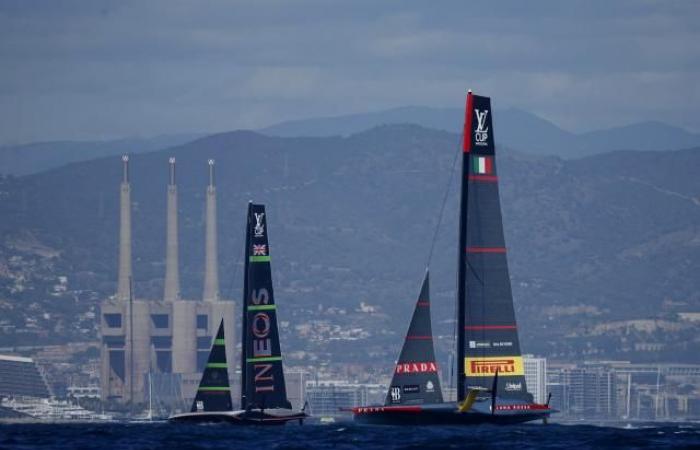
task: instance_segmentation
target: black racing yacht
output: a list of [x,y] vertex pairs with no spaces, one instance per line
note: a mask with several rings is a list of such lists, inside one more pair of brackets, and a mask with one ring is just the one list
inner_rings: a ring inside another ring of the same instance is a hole
[[428,274],[426,274],[411,322],[384,405],[352,408],[355,421],[360,423],[405,425],[468,424],[514,424],[541,419],[545,421],[553,411],[548,404],[537,404],[527,391],[515,317],[507,261],[499,196],[490,98],[474,95],[469,91],[467,97],[462,152],[462,166],[457,279],[457,402],[443,402],[438,376],[438,366],[435,361],[430,320]]
[[287,399],[272,282],[266,214],[264,205],[249,203],[246,230],[246,239],[242,330],[241,379],[241,408],[233,411],[225,351],[223,319],[213,344],[206,367],[190,412],[171,416],[169,422],[221,422],[246,425],[283,425],[290,421],[297,421],[301,424],[307,416],[304,410],[295,412]]

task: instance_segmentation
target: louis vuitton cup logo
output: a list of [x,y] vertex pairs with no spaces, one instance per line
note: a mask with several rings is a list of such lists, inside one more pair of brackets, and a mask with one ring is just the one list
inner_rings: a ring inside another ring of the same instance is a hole
[[265,213],[254,213],[256,223],[254,227],[254,231],[255,237],[263,237],[264,235],[264,229],[263,220]]
[[488,141],[488,134],[489,130],[487,126],[487,118],[489,111],[485,110],[481,111],[477,109],[474,110],[477,120],[477,127],[474,133],[475,145],[487,145]]

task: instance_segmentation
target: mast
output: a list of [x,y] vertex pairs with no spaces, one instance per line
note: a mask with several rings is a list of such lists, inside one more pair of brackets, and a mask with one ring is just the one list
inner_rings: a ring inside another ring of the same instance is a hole
[[627,388],[626,409],[626,413],[625,418],[629,420],[630,414],[630,406],[631,398],[630,400],[631,392],[631,372],[629,372],[627,378]]
[[148,393],[149,397],[149,405],[148,420],[152,420],[153,415],[152,411],[152,373],[149,371],[148,375],[149,385]]
[[252,200],[248,204],[248,209],[246,217],[246,232],[244,254],[244,268],[243,275],[244,279],[243,286],[242,309],[241,346],[241,409],[247,409],[246,387],[247,371],[246,357],[247,339],[247,313],[246,309],[248,292],[249,255],[250,241],[250,231],[251,225],[250,223],[252,207]]
[[467,178],[469,165],[469,152],[471,148],[471,112],[473,101],[472,93],[470,89],[467,94],[465,113],[465,121],[463,133],[463,149],[461,183],[459,226],[458,269],[457,322],[457,401],[461,402],[465,396],[465,369],[464,365],[465,357],[465,341],[464,337],[466,293],[466,242],[468,187],[468,182]]

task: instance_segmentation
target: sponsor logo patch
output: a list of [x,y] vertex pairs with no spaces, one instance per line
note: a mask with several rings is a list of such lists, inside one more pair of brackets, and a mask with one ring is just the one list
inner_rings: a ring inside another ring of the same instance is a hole
[[264,235],[264,229],[263,220],[265,213],[254,213],[255,217],[256,223],[254,227],[254,233],[255,237],[263,237]]
[[491,341],[493,342],[485,341],[477,341],[471,340],[468,343],[468,348],[473,349],[493,348],[512,347],[513,343],[509,341]]
[[395,373],[400,374],[427,373],[437,373],[437,366],[435,362],[412,362],[410,363],[403,363],[397,364],[395,369]]
[[434,392],[434,385],[432,381],[428,380],[428,381],[426,384],[426,392],[430,393]]
[[473,358],[469,357],[465,358],[465,375],[469,376],[484,377],[491,377],[498,371],[500,375],[508,376],[513,375],[524,375],[524,371],[522,357],[518,356],[503,356],[501,357],[489,357]]
[[403,392],[404,394],[415,393],[419,393],[420,391],[420,387],[417,385],[404,385],[403,388]]
[[483,146],[488,145],[489,131],[486,125],[489,111],[485,110],[481,111],[477,109],[474,110],[477,121],[477,127],[474,133],[475,144],[479,146]]
[[512,411],[513,410],[548,410],[548,405],[530,404],[515,404],[513,405],[497,405],[496,410]]
[[505,390],[510,392],[515,391],[521,391],[522,389],[522,383],[520,382],[516,383],[512,382],[507,382],[505,385]]
[[397,403],[400,402],[401,398],[401,388],[397,386],[392,386],[390,390],[391,399],[393,403]]

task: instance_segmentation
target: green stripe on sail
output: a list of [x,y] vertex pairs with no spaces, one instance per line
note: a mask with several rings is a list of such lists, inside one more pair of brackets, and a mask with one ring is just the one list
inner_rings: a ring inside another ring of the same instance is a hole
[[252,305],[247,307],[248,312],[249,311],[255,311],[270,310],[274,310],[276,309],[276,305],[272,304],[274,305]]
[[249,258],[249,262],[270,262],[270,256],[250,256]]
[[230,387],[224,386],[203,386],[205,387],[200,386],[197,391],[230,391]]
[[247,358],[247,362],[249,363],[264,362],[268,362],[281,361],[281,356],[278,356],[274,357],[265,357],[251,358]]
[[215,339],[214,341],[214,345],[225,345],[225,340],[223,339]]
[[206,366],[206,368],[228,368],[227,363],[207,363]]

